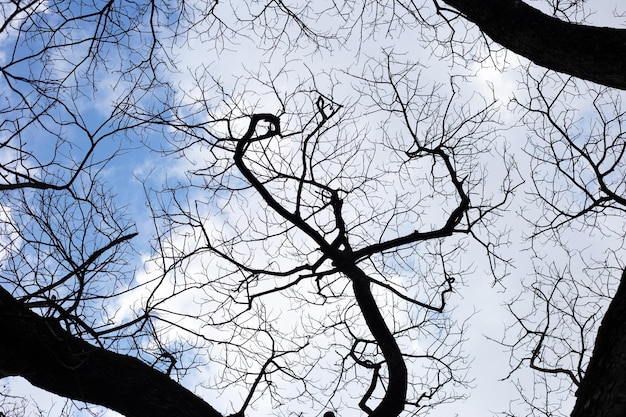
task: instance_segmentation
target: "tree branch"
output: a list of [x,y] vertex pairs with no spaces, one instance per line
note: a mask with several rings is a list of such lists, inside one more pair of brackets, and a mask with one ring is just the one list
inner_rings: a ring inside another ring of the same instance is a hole
[[508,49],[531,60],[541,66],[600,84],[626,90],[626,30],[569,23],[547,15],[519,0],[444,0],[444,2],[460,11],[465,18],[477,24],[482,31],[496,42]]
[[68,398],[104,406],[130,417],[157,417],[190,416],[222,417],[220,413],[200,398],[164,374],[135,358],[94,346],[66,332],[54,319],[40,317],[32,312],[22,303],[16,300],[4,288],[0,288],[0,377],[22,376],[32,384],[49,392]]

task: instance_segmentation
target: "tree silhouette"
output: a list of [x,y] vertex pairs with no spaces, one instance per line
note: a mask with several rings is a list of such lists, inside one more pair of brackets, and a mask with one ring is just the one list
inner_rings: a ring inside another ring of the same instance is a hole
[[[103,406],[128,416],[167,415],[239,416],[268,413],[280,415],[415,415],[463,397],[469,365],[463,349],[467,325],[450,307],[469,282],[471,259],[481,253],[498,285],[514,262],[503,255],[509,234],[501,219],[528,183],[531,209],[522,209],[531,278],[508,306],[514,321],[500,342],[511,350],[511,378],[528,367],[545,389],[545,396],[528,396],[534,389],[517,384],[529,415],[564,413],[547,398],[578,395],[572,416],[624,414],[623,271],[624,142],[622,96],[625,87],[625,30],[582,24],[591,13],[583,1],[545,2],[543,12],[517,0],[484,1],[364,2],[294,5],[280,1],[225,4],[207,0],[195,2],[10,2],[1,6],[0,203],[0,377],[20,376],[37,386],[66,398]],[[509,105],[502,108],[493,87],[473,91],[472,64],[501,63],[498,44],[546,69],[528,65]],[[117,173],[139,150],[159,152],[154,167],[140,176],[148,208],[136,212]],[[529,137],[523,153],[510,153],[501,134],[520,128],[501,115],[517,110]],[[579,247],[580,236],[605,235],[608,249],[601,259]],[[445,61],[447,74],[431,83],[419,49]],[[2,415],[22,414],[25,402],[1,401]],[[326,70],[340,50],[352,53],[341,70]],[[551,244],[572,261],[562,268],[544,248]],[[245,71],[230,61],[235,50]],[[399,41],[408,33],[419,47]],[[530,160],[530,169],[520,168],[522,158]],[[229,70],[240,77],[226,80]]]
[[[546,14],[522,1],[512,0],[499,1],[459,0],[444,0],[445,3],[459,11],[461,16],[477,24],[480,29],[495,42],[543,67],[604,85],[621,89],[626,89],[626,79],[624,75],[626,68],[626,62],[622,59],[626,41],[626,29],[593,26],[574,21],[568,21],[572,14],[572,10],[583,2],[549,2],[553,15]],[[441,8],[442,13],[450,12]]]

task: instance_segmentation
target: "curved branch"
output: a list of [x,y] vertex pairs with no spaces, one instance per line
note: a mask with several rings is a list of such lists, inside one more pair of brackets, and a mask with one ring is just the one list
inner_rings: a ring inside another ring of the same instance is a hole
[[[323,253],[332,260],[338,271],[346,275],[351,281],[355,298],[368,328],[379,346],[388,368],[388,384],[383,398],[376,408],[370,413],[370,417],[394,417],[399,415],[404,409],[406,401],[408,378],[406,365],[401,351],[392,333],[386,323],[371,291],[371,279],[355,264],[355,259],[348,245],[343,251],[330,244],[314,229],[296,213],[291,213],[277,201],[248,168],[244,162],[243,157],[250,143],[254,141],[280,134],[279,118],[271,114],[256,114],[251,117],[250,127],[237,144],[234,157],[235,163],[244,176],[259,193],[263,199],[272,209],[312,238],[320,247]],[[267,132],[253,138],[257,125],[261,120],[269,123],[270,127]],[[335,216],[340,216],[341,204],[336,194],[332,203]],[[458,209],[451,216],[458,222],[456,213]],[[460,183],[454,183],[460,188]]]
[[[268,138],[273,136],[280,135],[280,122],[279,117],[272,114],[262,113],[252,115],[249,127],[247,131],[242,138],[238,141],[234,155],[235,164],[239,170],[261,196],[266,203],[281,216],[290,222],[314,240],[325,252],[331,249],[325,239],[298,215],[289,211],[278,202],[249,169],[244,162],[243,157],[247,149],[251,142]],[[257,125],[262,121],[269,123],[270,127],[266,133],[253,138]]]
[[626,30],[569,23],[547,15],[519,0],[444,0],[444,2],[461,12],[465,18],[475,23],[487,35],[497,43],[512,51],[529,59],[540,66],[600,84],[626,90]]
[[414,156],[419,152],[425,152],[439,157],[443,160],[459,199],[457,207],[450,213],[444,225],[437,229],[424,232],[416,231],[409,234],[367,246],[353,252],[354,259],[359,260],[380,252],[413,243],[450,236],[459,231],[457,227],[461,222],[465,213],[470,209],[470,199],[463,186],[463,179],[459,179],[456,170],[450,157],[443,149],[439,148],[432,149],[422,148],[417,151],[407,153],[410,157]]
[[357,302],[369,329],[379,346],[387,365],[388,371],[388,383],[384,397],[377,407],[370,413],[370,417],[389,417],[398,416],[404,409],[406,401],[408,379],[406,363],[395,338],[389,329],[371,292],[370,280],[362,270],[354,265],[343,266],[340,270],[351,279],[355,298]]

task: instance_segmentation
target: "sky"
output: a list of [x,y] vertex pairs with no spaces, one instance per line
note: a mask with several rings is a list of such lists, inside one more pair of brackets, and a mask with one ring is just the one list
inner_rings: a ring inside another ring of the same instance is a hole
[[[517,188],[494,221],[494,230],[505,231],[498,254],[511,263],[496,263],[496,277],[482,247],[470,239],[450,240],[445,248],[464,248],[449,266],[458,272],[465,270],[449,300],[444,319],[452,319],[466,327],[461,351],[467,362],[467,385],[456,390],[468,399],[440,404],[429,413],[434,416],[484,416],[513,410],[520,415],[529,415],[515,386],[523,387],[524,395],[545,398],[540,375],[529,369],[527,362],[510,376],[516,358],[532,350],[532,341],[518,344],[512,358],[507,343],[514,343],[520,329],[508,305],[531,326],[543,327],[541,295],[550,294],[558,301],[559,291],[552,292],[551,270],[580,279],[581,270],[595,279],[577,298],[593,312],[604,303],[614,281],[597,265],[619,266],[619,252],[609,257],[610,250],[621,250],[624,225],[618,216],[605,218],[598,227],[590,228],[580,224],[560,234],[566,250],[547,235],[530,242],[528,220],[541,218],[541,207],[537,206],[530,173],[543,174],[534,163],[527,146],[539,137],[540,128],[513,100],[524,103],[534,92],[526,92],[522,84],[528,62],[509,53],[495,52],[481,63],[450,60],[446,45],[434,43],[435,29],[422,27],[409,16],[397,21],[382,13],[376,26],[365,25],[376,11],[367,8],[367,16],[342,34],[341,42],[321,40],[319,49],[303,38],[292,24],[269,53],[269,41],[260,41],[268,27],[278,28],[283,21],[269,12],[265,17],[270,24],[249,24],[238,37],[229,32],[216,43],[213,38],[221,27],[203,21],[186,37],[172,38],[173,25],[157,34],[172,61],[156,69],[160,77],[176,88],[168,89],[137,83],[115,71],[117,62],[133,61],[134,55],[109,56],[110,67],[94,68],[91,94],[76,97],[72,102],[84,125],[102,139],[97,148],[100,161],[122,146],[123,152],[101,167],[100,175],[140,234],[133,242],[136,253],[130,258],[136,272],[131,282],[144,285],[115,299],[116,320],[125,321],[150,298],[168,297],[177,290],[178,275],[170,273],[157,289],[161,272],[154,251],[155,229],[145,197],[171,208],[172,198],[155,191],[189,181],[195,186],[183,194],[186,199],[204,201],[200,214],[207,229],[237,236],[235,227],[252,218],[262,231],[262,217],[271,218],[257,194],[241,192],[236,199],[217,191],[207,200],[203,177],[188,175],[206,166],[212,157],[228,159],[228,152],[209,153],[206,146],[171,128],[136,129],[118,137],[115,125],[99,125],[111,114],[122,110],[110,104],[127,94],[142,108],[158,111],[167,99],[181,104],[180,114],[201,123],[232,111],[236,115],[253,107],[259,112],[277,112],[281,97],[296,116],[285,122],[285,129],[293,129],[313,110],[316,98],[306,97],[312,86],[329,95],[347,111],[345,129],[329,131],[328,142],[320,145],[320,152],[330,155],[346,141],[356,137],[363,150],[354,160],[339,152],[349,170],[341,171],[329,163],[324,180],[351,182],[349,173],[363,171],[366,162],[380,172],[396,169],[399,174],[385,177],[388,185],[350,199],[354,220],[374,210],[392,210],[398,200],[410,208],[397,226],[385,229],[392,234],[437,222],[446,204],[428,193],[428,184],[420,181],[423,167],[393,163],[394,150],[381,144],[406,145],[407,132],[400,119],[382,112],[390,87],[366,81],[384,77],[384,54],[395,57],[392,67],[399,70],[409,63],[404,94],[416,89],[415,115],[427,115],[415,130],[425,137],[438,133],[438,113],[428,114],[429,98],[440,96],[444,105],[455,91],[454,110],[478,109],[494,100],[499,105],[485,151],[478,159],[465,161],[468,171],[485,173],[475,198],[502,198],[501,185],[509,178]],[[229,266],[204,252],[189,259],[183,274],[189,286],[161,306],[161,315],[203,333],[205,322],[192,318],[204,315],[211,304],[199,305],[196,300],[209,296],[201,284],[206,271],[224,271],[223,285],[227,289]],[[289,259],[288,252],[306,252],[307,243],[279,246],[277,239],[261,244],[241,245],[239,255],[257,265],[288,265],[304,258],[301,253]],[[594,92],[575,98],[574,91],[588,86],[571,81],[567,90],[573,93],[555,105],[568,111],[583,137],[595,127]],[[209,366],[188,374],[181,380],[221,411],[232,412],[229,399],[243,395],[239,387],[228,387],[222,397],[201,385],[214,370]],[[65,402],[29,386],[23,379],[11,378],[0,382],[11,394],[33,397],[44,414],[58,415]],[[624,26],[620,2],[586,1],[585,8],[594,12],[585,20],[592,24]],[[399,272],[429,274],[429,257],[407,251],[389,261]],[[551,379],[550,407],[567,416],[574,403],[569,386]],[[279,306],[286,301],[278,295],[267,301],[273,308],[266,311],[273,325],[287,332],[300,322]],[[82,155],[87,148],[85,135],[77,129],[63,129],[63,154]],[[249,12],[244,2],[219,3],[216,10],[226,28],[235,26],[234,16],[245,17]],[[272,142],[272,163],[283,164],[299,149],[301,135],[288,144]],[[171,236],[171,249],[193,251],[193,230],[180,227]],[[31,139],[29,145],[44,157],[51,155],[49,138],[44,133]],[[156,328],[169,343],[187,339],[186,333],[164,324]],[[250,415],[271,415],[274,404],[261,398]],[[457,47],[466,54],[485,54],[481,40]],[[319,31],[335,29],[340,24],[330,19],[310,21]],[[227,135],[224,123],[209,125],[212,136]],[[565,188],[561,201],[579,202],[580,195]],[[200,2],[187,2],[198,18],[207,7]],[[554,96],[562,84],[547,81],[545,92]],[[66,71],[67,61],[49,64],[57,75]],[[141,35],[127,39],[129,48],[146,43]],[[376,233],[381,224],[366,224],[361,234]],[[558,285],[564,301],[572,292],[566,282]],[[5,47],[0,50],[1,66],[7,63],[11,52]],[[160,153],[159,149],[171,150],[189,144],[185,152]],[[16,32],[4,31],[2,41],[15,40]],[[469,24],[458,24],[472,36],[478,34]],[[69,50],[68,60],[80,56],[81,48]],[[321,317],[328,313],[319,307],[308,317]],[[318,403],[308,415],[321,415],[324,410]],[[209,349],[196,353],[200,360],[209,360]],[[540,78],[544,70],[530,67],[530,73]],[[515,165],[505,163],[502,155],[512,155]],[[400,257],[415,269],[402,270]],[[444,37],[447,27],[437,27],[437,36]],[[569,329],[567,320],[550,325]],[[545,9],[547,3],[535,0],[531,4]],[[0,91],[10,97],[5,80]],[[74,29],[78,36],[89,29],[80,27]],[[303,411],[302,405],[294,405],[293,414]],[[241,134],[247,127],[243,121],[236,133]],[[420,215],[414,214],[423,204],[427,209]],[[234,185],[242,178],[226,177]],[[53,10],[42,15],[54,20]],[[320,368],[315,369],[321,379],[326,377]],[[250,74],[258,74],[259,81],[250,80]],[[16,65],[16,70],[26,71],[25,65]],[[432,341],[426,336],[416,344]],[[329,355],[327,366],[337,358]]]

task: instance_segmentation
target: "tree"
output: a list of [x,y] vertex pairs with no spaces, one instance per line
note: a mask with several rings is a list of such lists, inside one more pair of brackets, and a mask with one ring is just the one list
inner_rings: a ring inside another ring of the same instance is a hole
[[[454,61],[481,62],[497,55],[463,19],[470,20],[495,41],[547,68],[623,89],[622,30],[584,26],[544,15],[521,2],[447,2],[451,9],[434,2],[418,6],[402,2],[291,6],[282,2],[225,5],[217,2],[147,3],[14,3],[3,6],[2,34],[11,46],[3,48],[2,164],[3,258],[0,294],[0,377],[18,375],[53,393],[116,410],[126,415],[245,415],[267,398],[284,414],[346,412],[382,416],[424,412],[438,404],[460,398],[467,366],[462,350],[465,327],[449,307],[469,271],[462,254],[480,247],[498,283],[510,262],[498,252],[508,232],[498,222],[517,190],[515,161],[497,144],[502,126],[493,92],[468,93],[470,75]],[[524,111],[526,124],[543,143],[529,143],[527,151],[538,164],[532,171],[533,199],[541,203],[541,218],[527,217],[537,228],[530,241],[534,250],[545,235],[570,250],[560,235],[577,221],[592,229],[622,205],[622,114],[619,94],[551,74],[534,78],[527,71],[528,97],[517,97],[513,104]],[[616,285],[608,277],[605,291],[596,291],[589,281],[554,276],[537,266],[532,290],[546,314],[539,326],[510,306],[522,332],[513,335],[512,356],[543,375],[565,376],[565,395],[579,385],[575,415],[621,415],[621,343],[612,339],[621,323],[620,289],[605,314],[592,357],[588,342]],[[137,149],[153,148],[187,161],[184,176],[159,177],[159,167],[142,178],[153,229],[152,247],[138,240],[148,228],[125,210],[111,179],[119,161]],[[361,61],[381,29],[391,36],[419,33],[421,46],[451,60],[445,83],[427,83],[424,68],[401,55],[401,45],[376,51],[377,58]],[[303,50],[327,58],[330,51],[357,43],[356,62],[341,71],[322,73],[317,64],[290,59]],[[576,130],[581,120],[559,106],[582,94],[577,88],[591,89],[599,121],[587,136]],[[260,49],[265,64],[234,81],[223,80],[214,66],[233,65],[228,51],[249,46],[241,62],[249,65]],[[179,76],[198,38],[213,55]],[[182,386],[208,366],[203,400]],[[553,3],[553,15],[574,19],[582,3]],[[621,270],[620,248],[613,248],[613,258],[601,265],[603,271]],[[593,299],[585,305],[562,289],[564,285]],[[563,200],[562,178],[580,193]],[[227,394],[231,406],[217,406],[217,393]],[[545,186],[543,168],[559,179]],[[610,371],[615,373],[610,385],[597,382]],[[580,338],[572,340],[565,333],[577,327]],[[298,321],[277,321],[278,313]],[[351,82],[359,93],[345,92]],[[500,186],[492,196],[494,176]]]
[[[623,158],[624,154],[622,101],[619,93],[603,88],[591,87],[581,93],[578,81],[542,71],[537,74],[528,73],[525,83],[527,89],[520,103],[526,113],[526,121],[534,133],[526,149],[534,156],[533,176],[534,197],[541,205],[541,217],[529,220],[535,226],[531,236],[537,244],[552,242],[563,248],[571,259],[583,257],[588,248],[568,242],[570,230],[580,230],[583,235],[622,236],[621,231],[614,220],[622,216],[624,208],[623,189]],[[531,367],[550,373],[566,375],[577,388],[577,401],[572,416],[594,415],[618,415],[625,409],[622,393],[624,364],[622,360],[620,336],[623,332],[623,282],[624,266],[619,259],[622,246],[619,238],[612,244],[592,254],[599,260],[590,259],[579,265],[574,261],[562,268],[551,262],[548,270],[536,269],[535,282],[531,284],[536,294],[536,309],[545,317],[538,322],[536,313],[518,317],[522,329],[520,338],[514,338],[511,345],[515,351],[522,344],[526,346],[522,361],[529,361]],[[593,102],[592,113],[583,118],[577,109],[582,100]],[[600,322],[599,330],[594,344],[594,331]],[[545,166],[554,166],[552,172]]]

